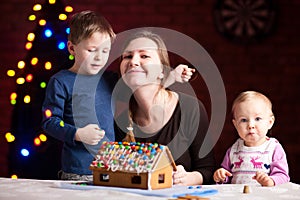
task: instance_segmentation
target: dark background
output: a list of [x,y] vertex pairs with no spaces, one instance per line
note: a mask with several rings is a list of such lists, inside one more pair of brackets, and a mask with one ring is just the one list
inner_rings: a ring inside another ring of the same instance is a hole
[[[261,32],[257,32],[257,37],[231,37],[230,32],[226,34],[219,32],[227,21],[215,21],[216,11],[220,9],[218,1],[204,0],[100,0],[72,0],[62,2],[73,7],[75,12],[88,9],[97,11],[102,13],[112,25],[116,33],[139,27],[150,26],[169,28],[178,31],[191,37],[204,47],[217,65],[223,79],[226,91],[228,111],[222,134],[215,148],[217,161],[221,162],[226,150],[237,139],[237,134],[231,122],[230,110],[233,99],[241,92],[245,90],[256,90],[262,92],[271,99],[276,119],[272,132],[273,136],[277,138],[283,146],[287,154],[290,170],[291,181],[300,183],[300,174],[296,172],[300,165],[299,128],[298,124],[300,109],[299,101],[300,95],[299,86],[300,36],[299,38],[300,24],[299,18],[300,0],[287,0],[267,1],[273,4],[265,9],[273,14],[269,24],[267,19]],[[17,62],[25,57],[27,52],[24,47],[28,33],[34,31],[36,26],[27,20],[28,16],[32,13],[32,6],[36,3],[44,4],[44,1],[12,0],[8,2],[1,2],[0,7],[0,41],[0,160],[0,176],[10,177],[8,159],[11,152],[10,145],[6,142],[4,134],[11,129],[13,107],[10,103],[9,96],[16,88],[15,80],[5,75],[8,69],[16,68]],[[204,84],[199,84],[199,78],[191,82],[198,97],[210,111],[210,97]],[[57,167],[56,163],[49,163],[50,167]],[[43,157],[43,162],[47,162],[47,157]],[[253,4],[260,1],[252,0]],[[56,149],[52,150],[56,156]],[[116,66],[111,68],[115,70]]]

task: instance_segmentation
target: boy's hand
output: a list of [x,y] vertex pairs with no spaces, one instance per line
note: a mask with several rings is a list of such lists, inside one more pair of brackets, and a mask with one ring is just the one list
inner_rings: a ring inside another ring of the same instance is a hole
[[252,178],[254,179],[263,186],[274,186],[275,184],[272,178],[271,178],[265,173],[261,171],[257,171],[255,176]]
[[186,65],[181,64],[177,66],[174,71],[175,72],[174,77],[175,75],[175,81],[178,82],[182,83],[184,82],[188,82],[191,78],[193,74],[196,70],[192,68],[190,68]]
[[228,171],[223,168],[218,168],[220,169],[216,170],[213,177],[215,182],[219,183],[220,182],[225,182],[226,178],[226,177],[231,176],[233,175]]
[[105,131],[100,129],[98,125],[94,124],[90,124],[82,128],[78,128],[75,134],[75,140],[80,141],[87,144],[92,145],[97,145],[102,138],[104,137],[105,133]]

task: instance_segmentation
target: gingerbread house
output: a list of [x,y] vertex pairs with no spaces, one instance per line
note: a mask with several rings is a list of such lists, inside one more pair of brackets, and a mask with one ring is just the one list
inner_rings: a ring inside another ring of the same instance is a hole
[[111,142],[103,142],[97,155],[95,160],[91,163],[90,168],[93,172],[93,181],[94,185],[107,186],[111,186],[131,188],[150,189],[148,190],[166,188],[172,187],[173,182],[172,179],[172,175],[173,171],[176,171],[176,166],[170,151],[167,146],[157,144],[145,143]]

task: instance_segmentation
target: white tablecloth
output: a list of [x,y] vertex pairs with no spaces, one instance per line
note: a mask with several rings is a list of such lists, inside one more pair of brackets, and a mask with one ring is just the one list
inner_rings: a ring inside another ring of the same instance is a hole
[[[41,200],[48,199],[62,199],[66,200],[70,199],[75,200],[102,200],[106,199],[113,200],[118,200],[122,199],[131,200],[131,199],[138,200],[164,200],[173,199],[175,198],[167,197],[151,196],[151,191],[149,195],[135,194],[131,192],[125,192],[122,190],[113,190],[108,187],[102,188],[94,186],[95,190],[84,186],[74,187],[65,187],[72,184],[69,182],[62,181],[44,180],[0,178],[0,200],[33,200],[37,199]],[[281,199],[285,199],[289,200],[296,199],[300,199],[300,185],[292,183],[287,183],[278,186],[272,187],[250,186],[250,193],[247,194],[243,194],[244,185],[235,184],[213,185],[203,185],[200,190],[207,190],[211,189],[219,191],[215,194],[212,194],[207,197],[213,200],[218,199],[222,200],[226,199],[257,200],[270,199],[274,200]]]

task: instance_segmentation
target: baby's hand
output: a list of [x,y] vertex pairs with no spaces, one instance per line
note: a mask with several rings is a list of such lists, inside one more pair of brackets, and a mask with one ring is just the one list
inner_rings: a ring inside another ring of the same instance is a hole
[[257,171],[255,176],[252,178],[254,179],[263,186],[274,186],[275,184],[272,178],[271,178],[265,173],[261,171]]
[[226,178],[226,177],[231,176],[233,175],[228,171],[223,168],[218,168],[220,169],[216,170],[213,177],[215,182],[219,183],[220,182],[225,182]]
[[177,66],[174,71],[175,71],[175,81],[178,82],[182,82],[180,83],[187,82],[191,79],[191,78],[193,74],[196,70],[192,68],[190,68],[186,65],[181,64]]
[[100,129],[97,124],[90,124],[82,128],[78,128],[75,135],[75,140],[80,141],[87,144],[92,145],[97,145],[102,138],[104,137],[105,133],[105,131]]

